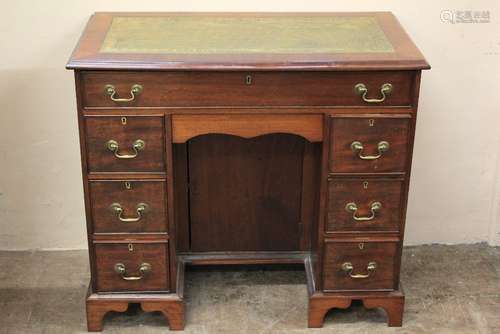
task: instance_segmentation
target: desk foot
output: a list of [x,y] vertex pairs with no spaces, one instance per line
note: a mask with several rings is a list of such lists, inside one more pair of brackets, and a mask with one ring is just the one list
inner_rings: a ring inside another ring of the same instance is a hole
[[87,328],[89,332],[97,332],[102,331],[103,327],[103,319],[106,314],[111,311],[118,312],[125,312],[128,308],[129,303],[125,301],[99,301],[99,302],[87,300],[86,304],[87,318]]
[[98,332],[103,330],[103,319],[106,314],[111,311],[118,312],[126,312],[130,303],[140,304],[143,311],[148,312],[158,311],[162,313],[168,322],[171,330],[184,330],[184,303],[182,298],[175,294],[136,294],[132,295],[128,294],[99,294],[89,293],[86,300],[87,320],[87,328],[89,332]]
[[141,303],[141,308],[146,312],[153,312],[158,311],[162,313],[167,320],[169,324],[170,330],[184,330],[184,305],[182,299],[177,301],[167,301],[169,302],[161,301],[145,301]]
[[380,308],[384,309],[387,315],[389,327],[401,327],[404,309],[404,294],[400,291],[396,291],[385,293],[354,293],[350,294],[332,293],[315,293],[309,296],[308,327],[313,328],[319,328],[323,327],[324,317],[329,310],[335,308],[345,309],[349,307],[353,300],[361,300],[365,308]]

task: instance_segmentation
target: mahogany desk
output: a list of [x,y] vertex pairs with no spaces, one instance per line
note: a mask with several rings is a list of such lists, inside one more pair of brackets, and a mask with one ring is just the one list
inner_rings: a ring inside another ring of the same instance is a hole
[[103,316],[109,311],[125,311],[130,303],[139,303],[144,311],[162,311],[172,329],[184,328],[183,282],[185,265],[232,264],[303,263],[307,274],[309,297],[309,327],[320,327],[329,308],[348,308],[353,300],[362,300],[366,308],[385,308],[390,326],[402,325],[404,295],[398,282],[421,71],[430,67],[391,13],[212,14],[202,13],[99,13],[92,16],[67,66],[75,75],[91,274],[87,305],[88,331],[101,331]]

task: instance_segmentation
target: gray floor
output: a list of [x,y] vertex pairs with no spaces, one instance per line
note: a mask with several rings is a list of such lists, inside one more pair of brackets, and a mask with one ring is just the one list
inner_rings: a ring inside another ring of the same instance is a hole
[[[397,329],[386,328],[384,311],[376,310],[366,310],[356,305],[345,311],[336,310],[328,313],[323,329],[308,330],[306,326],[307,312],[307,297],[304,271],[279,269],[257,270],[253,269],[233,270],[213,270],[188,272],[185,292],[186,296],[187,324],[184,333],[288,333],[500,333],[500,249],[484,245],[446,246],[433,245],[405,248],[402,280],[407,296],[403,328]],[[85,333],[85,321],[84,298],[89,280],[87,254],[83,251],[66,251],[62,252],[0,252],[0,333]],[[162,316],[155,313],[146,314],[133,307],[125,314],[113,313],[106,315],[104,333],[167,333],[168,329]]]

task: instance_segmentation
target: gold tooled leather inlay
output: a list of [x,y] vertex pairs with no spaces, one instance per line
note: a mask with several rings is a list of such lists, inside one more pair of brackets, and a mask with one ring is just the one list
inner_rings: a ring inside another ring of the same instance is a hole
[[178,15],[178,16],[114,17],[99,52],[106,53],[182,54],[252,54],[281,53],[285,54],[316,53],[392,53],[394,49],[379,25],[375,17],[365,16],[356,17],[340,16],[275,16],[262,17]]

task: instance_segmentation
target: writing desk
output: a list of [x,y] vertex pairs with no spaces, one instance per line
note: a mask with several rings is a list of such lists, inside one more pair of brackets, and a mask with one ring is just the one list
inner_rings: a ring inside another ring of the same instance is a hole
[[381,307],[387,312],[389,326],[401,326],[404,296],[398,282],[421,71],[430,67],[391,13],[246,13],[97,13],[91,18],[67,66],[75,75],[91,274],[87,305],[88,331],[101,331],[103,316],[110,311],[124,312],[130,303],[139,303],[144,311],[161,311],[172,329],[184,328],[183,282],[185,265],[228,264],[304,264],[308,282],[309,327],[321,327],[325,313],[332,308],[347,308],[353,300],[362,300],[366,308]]

